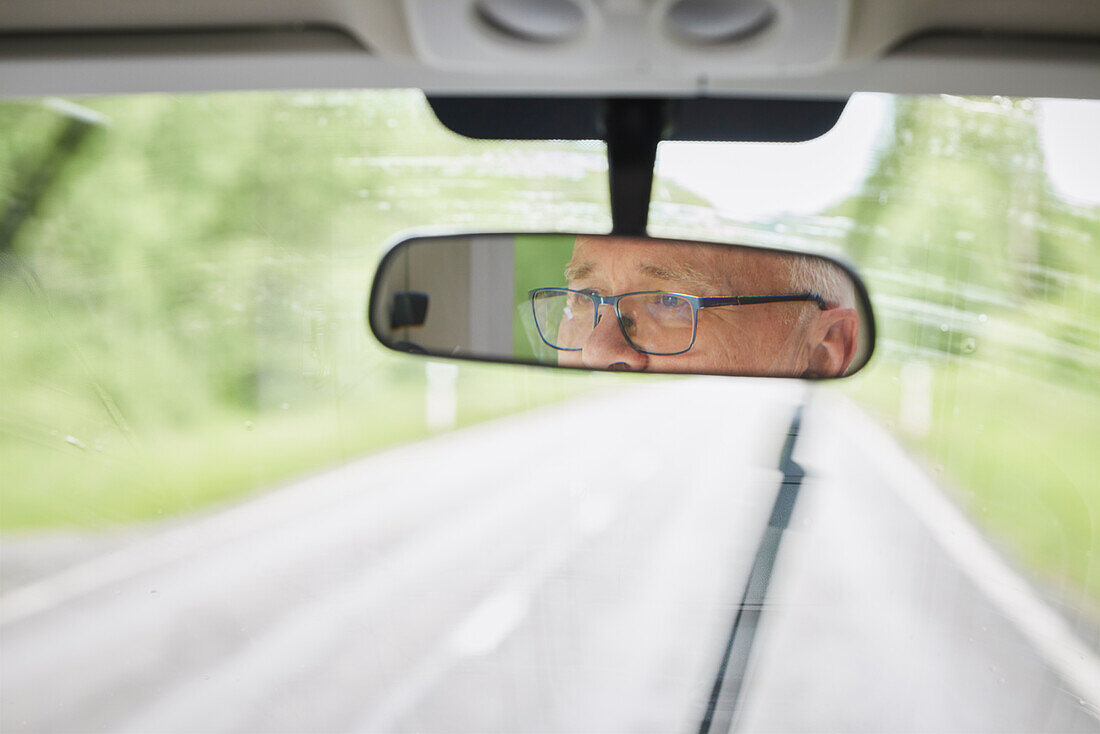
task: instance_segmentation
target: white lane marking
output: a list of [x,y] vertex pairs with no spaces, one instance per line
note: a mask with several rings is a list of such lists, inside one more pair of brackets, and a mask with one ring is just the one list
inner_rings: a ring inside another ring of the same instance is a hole
[[497,648],[520,624],[527,614],[530,604],[530,594],[527,588],[506,588],[483,601],[462,621],[452,633],[446,646],[453,655],[463,657],[474,657],[488,654]]
[[383,703],[368,714],[352,731],[381,732],[394,730],[402,717],[418,704],[459,658],[487,655],[497,649],[522,623],[531,607],[532,600],[540,584],[555,569],[565,562],[581,543],[604,532],[619,513],[620,507],[614,498],[606,495],[585,497],[571,527],[544,549],[514,575],[509,582],[499,587],[477,604],[454,628],[442,646],[419,663],[395,685],[377,698]]
[[377,698],[382,703],[368,714],[352,731],[373,732],[393,731],[402,717],[422,700],[459,658],[488,654],[498,647],[520,626],[530,608],[532,595],[542,577],[567,557],[573,545],[559,540],[540,553],[531,563],[516,574],[515,580],[492,593],[475,607],[446,638],[446,642],[412,668],[411,672],[402,675],[401,680]]
[[580,499],[574,519],[574,532],[566,535],[573,542],[558,541],[541,554],[509,583],[487,598],[459,623],[449,638],[447,648],[454,656],[467,657],[486,655],[495,650],[520,624],[526,616],[538,584],[552,571],[561,565],[583,539],[600,535],[609,527],[619,512],[619,503],[609,494],[589,494]]
[[889,485],[921,521],[931,535],[958,567],[998,610],[1011,621],[1045,661],[1075,692],[1081,705],[1095,715],[1100,714],[1100,657],[1075,634],[1061,615],[1038,597],[1030,585],[999,556],[971,523],[890,434],[850,400],[832,391],[818,391],[809,404],[815,413],[825,411],[858,429],[852,433],[860,437],[859,451],[867,455],[884,477],[890,477]]
[[[557,486],[548,479],[537,486],[533,482],[528,493],[504,491],[495,495],[488,506],[471,505],[442,525],[427,525],[408,537],[386,557],[310,603],[297,607],[261,634],[252,637],[247,646],[235,654],[221,657],[198,678],[186,680],[132,715],[119,731],[136,732],[174,730],[180,721],[197,730],[224,731],[239,729],[253,712],[263,709],[264,699],[284,683],[290,670],[305,668],[339,643],[340,636],[358,621],[370,618],[382,602],[402,598],[402,589],[413,579],[425,578],[456,557],[462,557],[485,544],[487,534],[492,528],[519,527],[534,505],[545,512]],[[235,682],[249,680],[247,691],[235,689]]]

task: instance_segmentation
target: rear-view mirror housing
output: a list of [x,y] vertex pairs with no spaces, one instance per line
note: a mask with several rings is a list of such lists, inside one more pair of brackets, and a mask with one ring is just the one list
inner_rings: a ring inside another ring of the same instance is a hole
[[849,266],[821,255],[721,243],[588,234],[489,233],[409,237],[392,246],[379,266],[369,299],[369,324],[376,338],[390,349],[429,356],[579,369],[820,379],[848,376],[866,364],[874,348],[874,319],[865,286]]

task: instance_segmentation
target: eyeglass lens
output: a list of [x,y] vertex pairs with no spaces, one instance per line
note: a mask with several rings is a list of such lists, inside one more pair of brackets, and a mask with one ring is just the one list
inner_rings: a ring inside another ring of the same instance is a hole
[[[680,297],[669,293],[650,292],[625,295],[618,300],[618,308],[622,330],[634,348],[650,353],[669,354],[682,352],[691,347],[694,328],[694,313],[691,303]],[[595,301],[586,294],[565,290],[544,289],[536,293],[533,300],[536,323],[544,339],[557,348],[574,350],[583,348],[595,327],[598,315],[614,316],[611,304],[602,305],[597,314]]]

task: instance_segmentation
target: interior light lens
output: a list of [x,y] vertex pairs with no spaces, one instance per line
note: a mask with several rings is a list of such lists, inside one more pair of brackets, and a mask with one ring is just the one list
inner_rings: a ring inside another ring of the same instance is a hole
[[563,43],[573,40],[583,32],[586,22],[584,10],[571,0],[479,0],[475,6],[478,17],[493,30],[523,41],[550,44]]
[[716,44],[739,40],[759,32],[772,23],[775,13],[774,7],[766,0],[680,0],[670,6],[666,18],[670,31],[680,40],[694,44]]

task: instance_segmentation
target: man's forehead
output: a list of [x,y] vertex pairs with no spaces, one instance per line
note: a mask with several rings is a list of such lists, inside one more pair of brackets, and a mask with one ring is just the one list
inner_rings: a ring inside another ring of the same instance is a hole
[[669,269],[677,263],[693,263],[706,256],[689,245],[622,238],[578,238],[575,244],[571,264],[577,267],[585,267],[592,270],[614,266],[639,270],[643,268],[658,269],[664,268]]
[[566,275],[571,279],[614,274],[619,275],[636,275],[662,280],[687,282],[719,287],[737,284],[746,276],[757,279],[767,271],[774,271],[775,260],[769,257],[773,253],[763,253],[747,248],[680,242],[668,242],[622,238],[578,237],[575,243],[573,256],[566,268]]
[[[626,274],[635,274],[654,279],[669,281],[711,282],[716,274],[712,271],[703,271],[681,262],[653,261],[642,258],[625,263]],[[611,266],[606,261],[599,259],[579,258],[575,257],[567,264],[565,272],[568,279],[578,279],[606,275]],[[615,267],[615,274],[621,274],[622,267]]]

